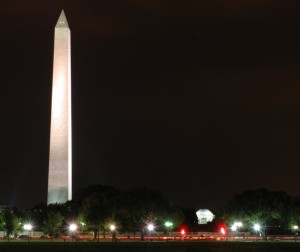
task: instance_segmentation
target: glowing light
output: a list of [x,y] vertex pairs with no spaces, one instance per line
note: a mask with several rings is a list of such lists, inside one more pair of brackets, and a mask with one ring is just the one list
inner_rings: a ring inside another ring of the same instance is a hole
[[110,229],[111,231],[115,231],[116,227],[116,226],[112,224],[111,226],[110,224]]
[[181,234],[184,235],[185,233],[185,229],[181,229]]
[[236,222],[235,221],[234,226],[241,227],[242,227],[243,223],[242,225],[242,222]]
[[32,230],[33,226],[30,224],[24,224],[24,229],[28,231]]
[[299,228],[298,225],[294,225],[293,228],[295,230],[297,230]]
[[154,225],[152,224],[148,224],[147,228],[149,231],[153,231],[154,229]]
[[165,222],[165,226],[168,227],[172,227],[173,225],[173,223],[169,222]]
[[234,231],[238,231],[236,230],[240,227],[242,227],[242,222],[236,222],[231,226],[231,230]]
[[225,235],[226,231],[225,233],[225,229],[226,228],[222,227],[220,229],[221,234]]
[[255,231],[259,231],[261,228],[262,227],[258,224],[254,224],[253,228]]
[[231,230],[234,231],[238,230],[237,229],[237,227],[238,226],[235,225],[231,226]]
[[70,224],[69,229],[72,233],[73,232],[77,230],[77,225],[75,224]]

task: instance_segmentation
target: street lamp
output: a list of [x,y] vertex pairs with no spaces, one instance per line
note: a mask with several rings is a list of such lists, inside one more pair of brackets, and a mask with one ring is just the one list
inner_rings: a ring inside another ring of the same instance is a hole
[[[258,224],[254,224],[253,228],[256,233],[256,235],[257,235],[261,228],[262,227]],[[256,239],[257,241],[257,236]]]
[[28,233],[28,241],[29,243],[30,231],[31,231],[33,227],[32,224],[28,223],[29,224],[24,224],[24,227],[23,225],[24,231],[25,229]]
[[256,231],[260,231],[260,227],[261,228],[259,224],[254,224],[253,229]]
[[171,236],[170,233],[171,228],[172,230],[173,224],[173,223],[168,221],[164,223],[166,224],[165,225],[167,229],[167,235],[170,236]]
[[69,225],[69,229],[71,233],[72,242],[74,238],[74,234],[77,229],[77,225],[75,224],[71,224]]
[[293,229],[295,233],[295,241],[296,243],[297,239],[298,232],[297,232],[299,227],[297,226],[299,225],[295,225],[294,224]]
[[153,224],[149,224],[147,227],[150,232],[154,230],[154,225]]
[[149,224],[148,224],[147,228],[149,232],[149,236],[150,236],[149,240],[151,240],[151,233],[154,229],[154,225],[151,223]]
[[115,238],[115,234],[116,226],[113,224],[110,225],[110,229],[112,236],[112,243],[114,241],[116,237]]

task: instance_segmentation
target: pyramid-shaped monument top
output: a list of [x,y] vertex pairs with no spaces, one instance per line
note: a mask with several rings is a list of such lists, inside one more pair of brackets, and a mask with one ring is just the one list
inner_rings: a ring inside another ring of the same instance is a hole
[[55,28],[66,28],[70,27],[68,25],[68,23],[63,9],[60,15],[56,25]]

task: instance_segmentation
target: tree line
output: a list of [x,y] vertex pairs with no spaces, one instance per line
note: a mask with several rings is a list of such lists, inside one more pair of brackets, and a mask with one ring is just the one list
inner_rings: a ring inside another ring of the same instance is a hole
[[162,230],[165,230],[164,223],[167,221],[172,222],[174,229],[180,226],[183,222],[185,217],[181,209],[165,199],[160,193],[151,189],[144,187],[137,187],[125,192],[110,186],[98,185],[94,185],[79,191],[74,199],[63,204],[52,204],[48,205],[43,203],[36,206],[28,210],[24,210],[16,208],[6,208],[0,214],[0,230],[4,230],[7,237],[15,236],[22,230],[24,223],[32,223],[35,230],[43,231],[45,235],[51,236],[52,238],[57,237],[68,232],[68,227],[70,223],[77,223],[81,231],[93,232],[95,240],[101,236],[105,236],[109,231],[110,224],[117,226],[118,232],[135,233],[139,234],[142,240],[146,231],[146,227],[147,223],[153,223]]
[[[114,224],[117,228],[118,232],[136,234],[143,240],[147,224],[154,223],[157,231],[166,232],[171,228],[176,232],[180,226],[185,226],[188,231],[209,231],[218,232],[219,226],[225,226],[229,230],[235,221],[244,223],[239,231],[255,232],[252,228],[254,224],[260,224],[262,228],[262,234],[295,234],[300,226],[300,196],[292,197],[281,191],[271,191],[266,189],[250,190],[235,195],[223,206],[215,210],[216,219],[207,225],[197,225],[196,208],[184,209],[177,206],[168,201],[158,192],[145,187],[137,187],[125,192],[110,186],[94,185],[80,190],[72,201],[61,204],[49,204],[42,203],[30,209],[6,208],[0,211],[0,228],[9,237],[16,235],[21,232],[25,223],[31,223],[36,231],[42,231],[53,238],[68,233],[69,224],[76,222],[82,232],[92,232],[95,240],[108,234],[110,225]],[[173,223],[171,227],[166,227],[165,222]]]
[[246,230],[253,232],[252,228],[254,224],[259,224],[262,228],[262,235],[273,234],[293,234],[297,233],[300,226],[300,196],[290,197],[286,192],[280,191],[271,191],[263,188],[256,190],[248,190],[233,196],[229,201],[220,211],[220,215],[224,222],[229,228],[235,221],[243,221],[243,226],[242,230]]

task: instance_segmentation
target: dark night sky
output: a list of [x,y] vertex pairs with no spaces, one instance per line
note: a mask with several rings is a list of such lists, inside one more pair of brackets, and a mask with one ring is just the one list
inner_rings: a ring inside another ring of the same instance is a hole
[[0,101],[1,109],[0,144],[0,202],[27,207],[46,200],[47,186],[54,27],[62,8],[64,8],[72,34],[73,153],[73,176],[74,190],[92,184],[108,184],[124,190],[136,185],[145,185],[160,191],[170,200],[183,206],[214,207],[226,202],[233,194],[244,190],[265,187],[272,190],[282,190],[292,195],[299,195],[300,139],[300,10],[299,1],[249,0],[189,0],[185,1],[125,0],[74,0],[70,1],[48,0],[33,0],[23,1],[12,0],[0,3],[0,60],[1,82]]

